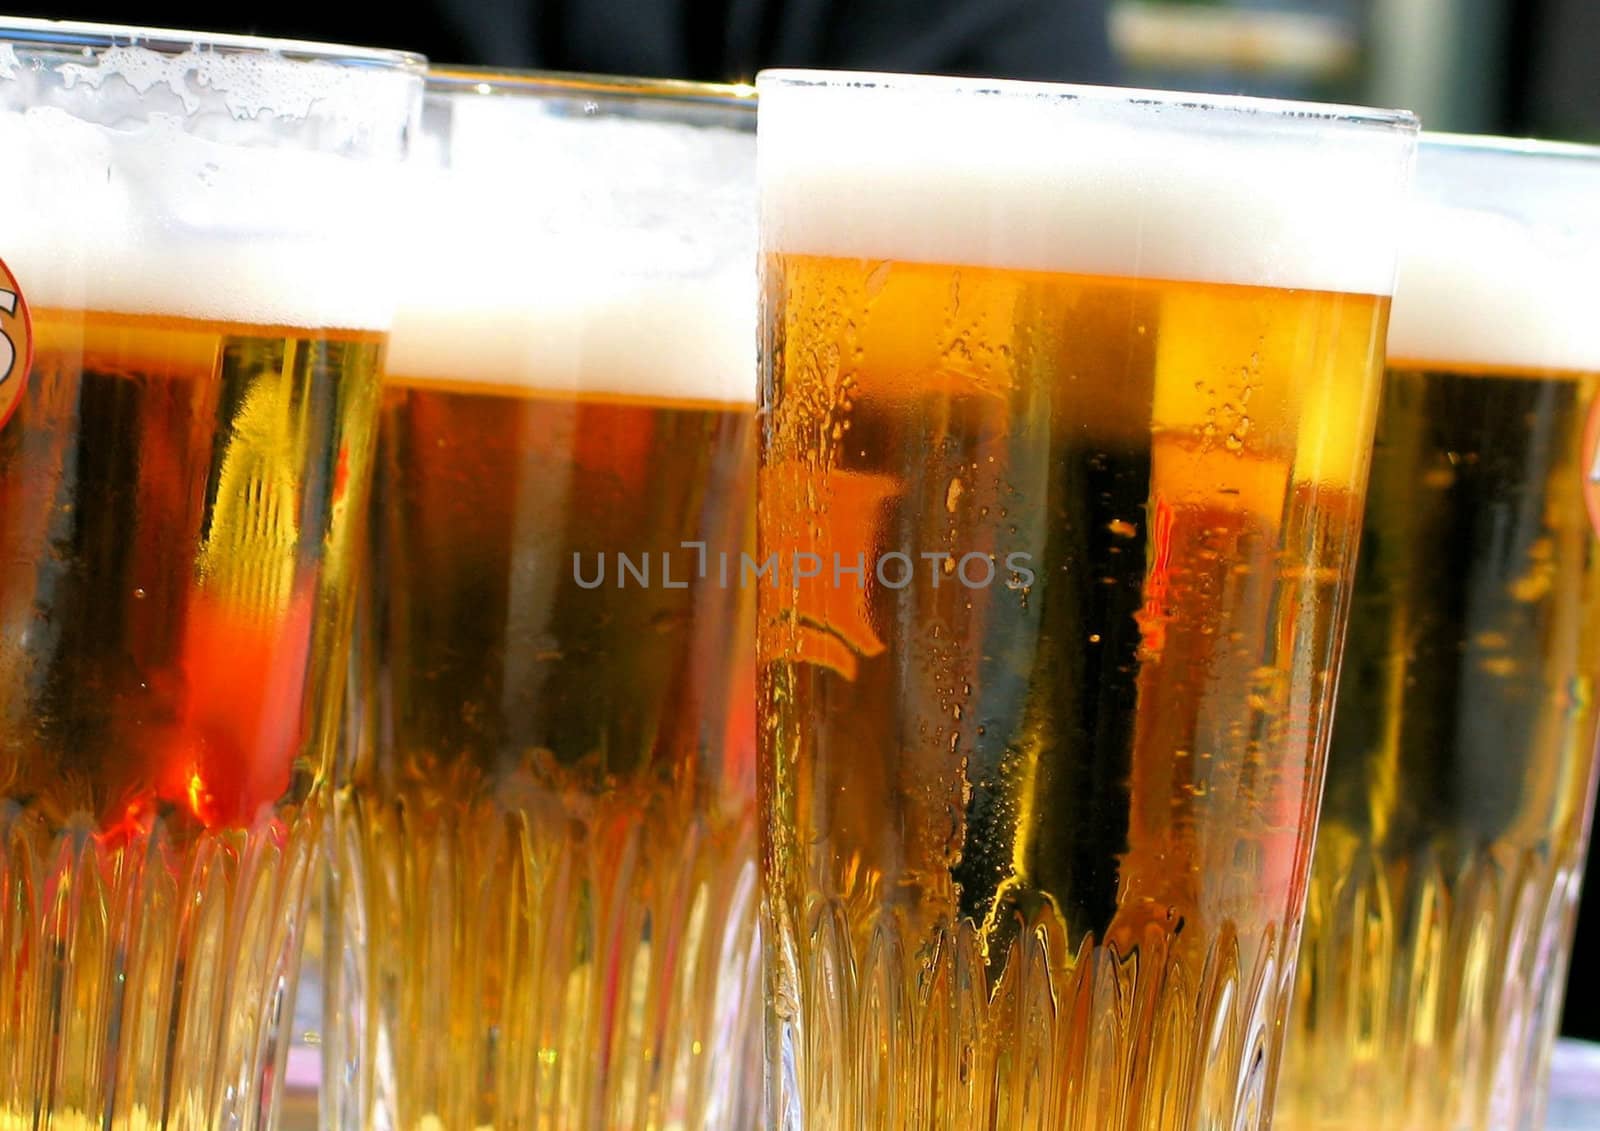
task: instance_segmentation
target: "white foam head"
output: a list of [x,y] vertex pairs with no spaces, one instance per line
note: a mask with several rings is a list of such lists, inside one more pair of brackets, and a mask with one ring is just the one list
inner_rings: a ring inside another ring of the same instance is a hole
[[416,175],[422,216],[414,248],[425,273],[404,299],[391,341],[388,370],[395,377],[745,404],[755,399],[755,250],[754,137],[748,104],[710,102],[683,121],[606,113],[583,113],[581,94],[545,87],[490,94],[456,83],[430,92],[425,122],[436,153]]
[[[0,48],[0,252],[32,306],[316,328],[387,329],[393,319],[397,278],[391,209],[396,171],[421,98],[421,64],[403,56],[365,52],[358,66],[341,66],[332,50],[275,41],[163,42],[157,47],[130,44],[127,33],[94,28],[100,46],[90,52],[18,39]],[[37,24],[33,30],[60,36],[63,25]]]
[[1600,371],[1600,149],[1425,134],[1420,153],[1415,206],[1403,247],[1400,280],[1392,311],[1388,351],[1391,360],[1405,364],[1461,365],[1518,370]]
[[1338,107],[1058,85],[905,76],[775,71],[758,76],[763,243],[768,251],[1129,277],[1159,278],[1387,295],[1393,288],[1398,224],[1415,143],[1415,122],[1409,116]]

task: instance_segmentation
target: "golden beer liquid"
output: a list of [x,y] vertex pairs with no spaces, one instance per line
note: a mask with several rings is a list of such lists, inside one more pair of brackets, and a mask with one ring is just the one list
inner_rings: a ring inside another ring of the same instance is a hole
[[[355,1084],[366,1110],[387,1110],[399,1128],[708,1128],[752,1126],[755,1020],[754,709],[753,594],[737,589],[738,553],[752,548],[753,411],[749,405],[567,392],[399,374],[386,383],[375,488],[370,623],[363,637],[364,740],[339,796],[343,931],[370,980],[364,1034],[353,1038],[366,1074]],[[649,584],[618,570],[619,554],[637,567],[648,558]],[[717,554],[733,555],[733,582],[718,584]],[[681,542],[705,542],[709,576],[699,577],[699,553]]]
[[1379,420],[1363,542],[1342,674],[1277,1125],[1290,1130],[1497,1131],[1542,1126],[1540,1093],[1559,1016],[1594,786],[1595,676],[1600,667],[1600,545],[1584,506],[1582,437],[1600,385],[1600,374],[1482,368],[1401,359],[1391,362]]
[[[771,400],[761,472],[760,553],[814,552],[828,562],[821,578],[759,587],[764,880],[767,886],[769,1065],[786,1076],[774,1127],[1169,1129],[1263,1126],[1276,1072],[1273,1029],[1281,1026],[1329,717],[1331,676],[1351,570],[1388,299],[1359,295],[778,254],[766,266]],[[916,579],[897,589],[873,576],[873,559],[892,550],[911,555]],[[867,562],[867,584],[831,575],[833,555]],[[1006,567],[1020,550],[1032,577]]]
[[36,357],[21,406],[0,437],[0,1128],[255,1128],[282,1067],[277,1014],[295,970],[292,931],[312,864],[321,819],[309,799],[317,729],[337,711],[351,556],[349,518],[362,505],[377,405],[379,335],[35,308]]

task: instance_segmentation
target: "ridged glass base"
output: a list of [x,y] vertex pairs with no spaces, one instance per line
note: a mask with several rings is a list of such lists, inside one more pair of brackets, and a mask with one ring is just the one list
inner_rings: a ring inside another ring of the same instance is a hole
[[1249,954],[1230,927],[1219,928],[1209,940],[1182,939],[1152,923],[1132,945],[1097,945],[1087,936],[1074,955],[1063,955],[1053,929],[1041,922],[1019,931],[991,980],[979,938],[969,921],[908,944],[882,923],[864,935],[853,933],[847,906],[815,905],[804,940],[786,939],[775,973],[770,1039],[778,1043],[784,1077],[776,1125],[786,1129],[1083,1129],[1256,1128],[1266,1126],[1268,1040],[1286,996],[1280,949],[1272,932]]
[[174,1131],[251,1131],[269,1126],[281,1064],[303,903],[317,839],[316,821],[305,813],[264,820],[247,829],[199,831],[163,816],[103,832],[81,813],[59,823],[35,809],[3,800],[0,813],[0,1128],[117,1131],[159,1127]]
[[1340,851],[1341,829],[1326,828],[1308,909],[1285,1076],[1276,1125],[1282,1131],[1367,1131],[1378,1128],[1412,1131],[1536,1131],[1543,1126],[1544,1089],[1559,1016],[1578,898],[1582,852],[1570,841],[1559,851],[1491,849],[1448,869],[1434,856],[1382,861],[1368,851]]
[[755,1127],[759,1097],[756,968],[753,816],[715,829],[673,813],[669,803],[533,796],[517,806],[495,801],[456,811],[350,799],[341,813],[338,844],[344,886],[337,898],[345,960],[329,989],[328,1080],[338,1082],[334,1126],[422,1128],[675,1129],[710,1131]]

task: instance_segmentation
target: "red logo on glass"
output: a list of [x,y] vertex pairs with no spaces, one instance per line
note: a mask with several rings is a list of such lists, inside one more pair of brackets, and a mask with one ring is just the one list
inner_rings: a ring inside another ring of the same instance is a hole
[[31,319],[26,301],[14,276],[4,262],[0,259],[0,428],[6,424],[20,402],[33,359],[33,347]]

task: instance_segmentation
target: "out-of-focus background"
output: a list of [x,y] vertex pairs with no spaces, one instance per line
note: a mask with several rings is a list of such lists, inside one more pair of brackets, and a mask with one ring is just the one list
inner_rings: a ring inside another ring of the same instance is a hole
[[803,65],[1097,81],[1403,106],[1418,112],[1430,128],[1600,141],[1600,4],[1593,0],[410,0],[373,15],[365,6],[296,0],[250,5],[206,5],[155,0],[137,5],[90,0],[60,0],[52,4],[21,4],[19,14],[243,31],[407,48],[450,62],[708,79],[748,78],[763,65]]
[[[712,79],[750,78],[763,65],[800,65],[1094,81],[1402,106],[1418,111],[1428,128],[1600,141],[1600,0],[413,0],[381,12],[361,6],[291,0],[259,5],[194,5],[154,0],[138,5],[66,1],[22,6],[18,14],[260,33],[408,48],[448,62]],[[1590,888],[1580,923],[1563,1026],[1567,1034],[1600,1040],[1600,862],[1591,850]]]

